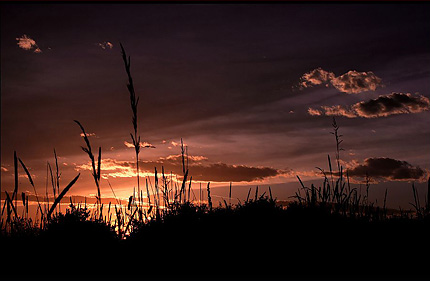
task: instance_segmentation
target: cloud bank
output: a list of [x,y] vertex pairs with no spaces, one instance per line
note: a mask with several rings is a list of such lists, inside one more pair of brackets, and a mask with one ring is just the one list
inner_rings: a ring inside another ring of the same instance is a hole
[[[188,156],[189,175],[196,181],[227,182],[249,182],[261,180],[269,177],[273,177],[282,174],[283,171],[268,167],[254,167],[243,165],[233,165],[222,163],[214,163],[206,164],[207,158],[203,156]],[[182,176],[182,162],[181,155],[171,155],[167,157],[161,157],[155,161],[140,161],[139,166],[143,175],[153,173],[155,166],[160,173],[163,166],[165,172],[169,174],[171,172],[176,175]],[[120,161],[113,159],[104,159],[101,164],[102,178],[108,178],[135,177],[135,162],[129,161]],[[92,169],[91,163],[87,163],[74,168],[79,171]]]
[[337,77],[335,75],[333,72],[329,72],[321,68],[317,68],[303,75],[300,80],[300,85],[302,88],[306,88],[318,85],[325,84],[326,88],[330,86],[330,84],[338,90],[350,94],[356,94],[367,91],[375,91],[377,88],[382,86],[382,79],[378,77],[371,71],[367,72],[360,72],[353,70],[346,73]]
[[388,158],[383,157],[381,158],[369,158],[365,159],[363,164],[358,164],[347,170],[350,177],[354,177],[365,178],[366,174],[372,179],[390,181],[425,181],[427,176],[427,172],[419,167],[413,167],[409,162]]
[[357,103],[358,104],[353,105],[353,109],[357,112],[358,116],[368,118],[383,117],[395,114],[419,113],[430,109],[430,102],[428,98],[419,94],[413,95],[409,93],[405,94],[401,93],[393,93],[386,96],[379,96],[378,98],[369,100],[369,101]]
[[350,106],[337,105],[333,106],[321,106],[321,109],[309,108],[308,113],[313,116],[323,115],[332,116],[343,116],[349,118],[355,118],[359,117],[366,118],[371,118],[386,117],[392,115],[402,114],[419,113],[430,109],[430,99],[420,94],[413,95],[409,93],[393,93],[388,95],[382,95],[375,99],[372,99],[368,101],[362,101]]

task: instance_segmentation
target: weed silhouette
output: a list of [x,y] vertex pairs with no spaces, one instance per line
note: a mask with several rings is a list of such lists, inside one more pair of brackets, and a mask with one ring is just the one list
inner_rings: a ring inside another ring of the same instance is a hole
[[[88,277],[94,279],[137,277],[143,279],[170,278],[190,278],[207,279],[211,278],[262,279],[275,278],[296,280],[306,278],[395,278],[402,277],[410,279],[428,277],[428,258],[421,255],[430,252],[430,178],[426,203],[421,206],[416,187],[412,186],[415,212],[388,213],[386,206],[387,191],[383,207],[378,207],[369,200],[369,178],[366,184],[366,194],[362,195],[350,184],[348,172],[341,167],[340,155],[342,142],[338,124],[333,118],[333,134],[336,140],[336,172],[328,155],[329,172],[322,169],[323,181],[321,186],[307,186],[297,177],[301,187],[294,196],[294,201],[284,206],[272,197],[272,191],[259,193],[258,185],[252,195],[250,187],[246,200],[235,205],[231,204],[232,188],[230,183],[228,204],[224,199],[224,205],[214,206],[209,182],[206,189],[207,202],[202,200],[205,191],[200,186],[198,203],[190,198],[192,178],[188,169],[188,151],[181,138],[182,185],[173,184],[162,168],[161,173],[155,169],[153,185],[146,180],[147,202],[143,202],[139,171],[140,138],[137,126],[137,107],[139,99],[135,94],[130,69],[130,60],[121,44],[123,59],[127,73],[134,131],[131,136],[135,150],[138,194],[129,197],[128,206],[118,201],[109,204],[105,214],[100,190],[101,166],[101,147],[96,160],[83,125],[75,120],[82,130],[86,147],[81,147],[91,160],[93,176],[97,190],[95,215],[84,205],[70,203],[70,207],[63,212],[56,207],[79,178],[79,174],[60,192],[58,164],[55,149],[56,169],[55,177],[49,162],[46,170],[50,172],[54,199],[52,205],[45,201],[45,208],[36,196],[40,220],[28,218],[28,194],[21,193],[22,205],[27,208],[23,217],[17,211],[19,161],[36,195],[36,189],[26,164],[14,153],[14,190],[11,196],[6,190],[2,211],[0,236],[1,240],[4,274],[7,278],[44,278],[48,271],[55,279]],[[115,197],[114,188],[108,183]],[[46,186],[46,198],[50,195]]]

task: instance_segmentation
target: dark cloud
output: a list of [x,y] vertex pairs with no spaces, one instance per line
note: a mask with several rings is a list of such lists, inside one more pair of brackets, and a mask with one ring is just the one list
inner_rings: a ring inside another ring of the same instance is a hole
[[269,177],[273,177],[281,173],[276,169],[265,167],[251,167],[243,165],[230,165],[222,163],[217,163],[215,164],[211,164],[207,166],[199,165],[194,165],[190,166],[190,173],[193,177],[193,179],[204,181],[227,182],[249,182],[258,180],[262,180]]
[[407,94],[399,93],[393,93],[386,96],[379,96],[378,98],[363,102],[358,103],[353,106],[353,109],[357,112],[358,116],[363,117],[369,118],[382,117],[395,114],[414,113],[418,113],[424,111],[429,110],[430,106],[429,98],[418,94],[412,95],[408,93]]
[[384,95],[379,96],[378,98],[367,101],[362,101],[351,106],[336,105],[334,106],[321,106],[322,110],[311,108],[307,109],[309,114],[315,116],[323,114],[329,116],[342,116],[350,118],[355,118],[359,117],[368,118],[386,117],[390,115],[414,113],[419,113],[430,109],[430,102],[428,98],[419,94],[413,95],[409,93],[405,94],[401,93],[391,93],[393,94],[382,96]]
[[[188,164],[189,172],[189,176],[193,176],[193,180],[217,182],[250,182],[276,176],[282,173],[282,171],[268,167],[254,167],[243,165],[231,165],[223,163],[204,163],[208,159],[203,156],[190,156],[184,161]],[[159,174],[164,167],[165,174],[172,173],[181,177],[183,172],[181,155],[172,155],[167,157],[162,157],[155,161],[140,161],[139,166],[142,172],[153,173],[156,167]],[[130,161],[119,161],[112,159],[106,159],[101,163],[102,175],[104,178],[131,177],[135,177],[135,163]],[[90,164],[86,164],[77,167],[77,170],[91,170]]]
[[[281,173],[279,170],[267,167],[254,167],[242,165],[233,165],[222,163],[214,163],[208,164],[203,162],[208,160],[202,156],[189,156],[187,161],[189,166],[189,175],[193,177],[194,180],[220,182],[243,182],[241,181],[249,182],[275,176]],[[171,172],[177,175],[182,175],[182,162],[180,155],[175,155],[165,158],[161,158],[157,161],[143,161],[140,165],[144,171],[153,172],[155,166],[160,172],[163,165],[165,172],[169,173]]]
[[372,179],[378,180],[379,179],[391,181],[407,181],[416,180],[420,181],[425,180],[427,175],[426,171],[418,167],[413,167],[409,162],[388,158],[383,157],[381,158],[369,158],[365,159],[364,164],[357,165],[352,168],[348,169],[348,173],[350,177],[357,177],[362,178],[366,177],[366,174]]

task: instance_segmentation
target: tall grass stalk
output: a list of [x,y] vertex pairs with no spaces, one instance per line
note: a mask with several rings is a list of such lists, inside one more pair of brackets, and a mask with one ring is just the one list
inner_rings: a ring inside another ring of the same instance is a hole
[[35,186],[30,173],[29,171],[23,162],[19,157],[18,159],[26,174],[31,185],[32,185],[36,198],[39,210],[40,210],[41,216],[41,221],[43,221],[43,215],[44,215],[39,199]]
[[210,182],[208,182],[207,187],[208,200],[209,210],[212,211],[212,202],[210,192]]
[[[55,166],[55,175],[56,175],[55,180],[54,191],[56,186],[57,191],[56,189],[57,194],[60,194],[60,175],[58,161],[58,159],[55,148],[54,150]],[[59,206],[59,210],[61,213],[61,203]]]
[[[18,163],[16,151],[14,151],[14,189],[11,200],[13,201],[16,197],[18,192]],[[16,204],[16,201],[15,202]]]
[[[97,189],[97,197],[96,195],[97,203],[97,209],[99,213],[100,216],[102,212],[101,207],[101,198],[100,183],[101,155],[101,147],[99,147],[98,159],[97,164],[97,169],[96,166],[95,157],[92,151],[91,145],[86,132],[84,128],[79,121],[75,120],[73,121],[78,124],[81,129],[83,133],[83,137],[87,147],[80,146],[85,153],[87,153],[91,161],[92,169],[92,175],[94,179]],[[57,181],[57,185],[58,187],[58,183]]]
[[329,132],[335,136],[336,144],[336,160],[339,174],[341,170],[340,159],[340,151],[344,150],[344,149],[340,147],[340,146],[343,141],[341,138],[344,135],[341,135],[338,133],[339,127],[337,124],[335,117],[333,117],[333,121],[332,125],[333,129],[333,132]]
[[138,117],[137,112],[138,114],[137,108],[139,100],[139,97],[136,97],[133,81],[131,74],[130,67],[130,56],[127,57],[125,50],[122,44],[120,43],[121,50],[126,72],[128,77],[128,81],[127,88],[129,92],[130,96],[130,103],[132,111],[132,122],[134,131],[130,134],[135,151],[136,163],[137,186],[138,190],[139,202],[141,202],[140,193],[140,177],[139,164],[140,142],[140,135],[138,135]]
[[56,199],[56,188],[54,180],[53,171],[52,173],[52,168],[49,162],[48,162],[47,166],[48,166],[50,174],[51,183],[53,191],[53,198],[55,202]]
[[47,217],[50,218],[57,205],[61,202],[61,200],[69,190],[76,182],[78,179],[80,175],[80,172],[63,190],[58,196],[55,200],[53,204],[49,210]]
[[[48,190],[49,174],[49,162],[47,162],[46,173],[45,190],[46,201],[45,208],[45,213],[47,213],[49,208],[49,199]],[[23,203],[25,203],[24,201],[25,197],[25,193],[24,196]]]

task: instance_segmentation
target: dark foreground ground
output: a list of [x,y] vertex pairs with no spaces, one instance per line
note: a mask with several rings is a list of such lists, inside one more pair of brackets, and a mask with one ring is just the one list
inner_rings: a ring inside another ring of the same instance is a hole
[[219,208],[209,213],[185,204],[176,214],[168,215],[163,220],[136,227],[129,238],[121,241],[105,224],[71,218],[54,223],[39,235],[22,233],[11,237],[3,234],[1,240],[1,280],[239,280],[430,280],[430,221],[426,219],[412,219],[402,218],[374,221],[364,218],[349,218],[339,215],[329,214],[317,208],[292,206],[285,210],[278,207],[269,200],[260,200],[237,209]]

